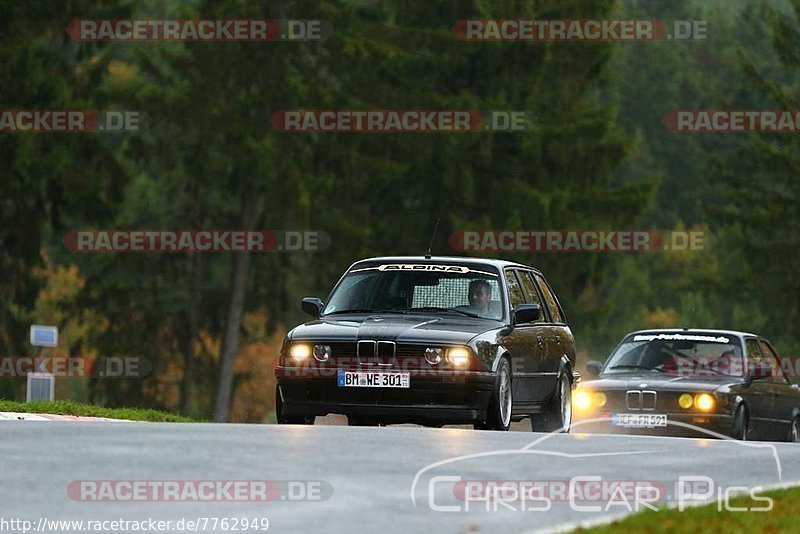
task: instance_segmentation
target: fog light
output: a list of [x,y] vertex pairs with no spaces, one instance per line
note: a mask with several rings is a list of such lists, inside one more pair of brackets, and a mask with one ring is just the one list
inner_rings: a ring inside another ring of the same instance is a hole
[[311,352],[310,346],[306,344],[294,344],[290,349],[290,355],[293,359],[298,361],[302,361],[306,359],[310,356]]
[[714,408],[715,402],[714,398],[709,394],[705,393],[701,393],[695,397],[695,406],[698,410],[705,411],[710,411]]
[[425,358],[428,363],[432,365],[435,365],[441,362],[443,358],[443,349],[439,348],[426,348],[425,353]]
[[315,359],[321,362],[324,362],[329,360],[331,356],[332,351],[330,346],[326,345],[315,345],[313,351]]
[[694,404],[694,398],[691,394],[685,393],[679,396],[678,401],[679,406],[683,409],[689,409]]
[[455,366],[459,367],[463,367],[469,365],[469,359],[470,355],[468,350],[464,348],[460,347],[455,347],[457,348],[452,348],[447,351],[447,358],[450,363]]
[[572,396],[572,402],[574,407],[578,410],[587,410],[591,407],[592,399],[590,393],[586,391],[576,391]]

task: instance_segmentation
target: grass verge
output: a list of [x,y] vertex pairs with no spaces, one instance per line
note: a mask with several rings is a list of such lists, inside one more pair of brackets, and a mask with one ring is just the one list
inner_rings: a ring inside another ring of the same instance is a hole
[[153,422],[202,422],[197,420],[175,414],[151,409],[131,408],[111,408],[88,404],[84,404],[71,401],[39,401],[30,403],[4,400],[0,400],[0,412],[44,413],[48,414],[96,417]]
[[[761,532],[778,533],[799,531],[798,522],[800,515],[800,487],[760,493],[757,498],[768,497],[772,499],[774,505],[770,511],[743,511],[735,512],[727,511],[724,502],[720,505],[716,503],[708,505],[688,508],[682,512],[675,509],[648,510],[609,524],[588,529],[578,529],[577,532],[602,533],[632,532],[637,533],[744,533]],[[759,500],[753,500],[749,495],[729,499],[728,508],[739,507],[751,510],[766,507],[770,503]],[[721,506],[723,511],[718,511]]]

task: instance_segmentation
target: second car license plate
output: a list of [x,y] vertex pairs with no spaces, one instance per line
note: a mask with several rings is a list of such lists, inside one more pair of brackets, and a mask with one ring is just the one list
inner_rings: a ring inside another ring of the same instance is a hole
[[339,370],[337,377],[337,385],[340,387],[360,387],[389,388],[410,388],[410,373],[406,372],[389,372],[345,371]]
[[619,426],[627,428],[642,428],[665,427],[667,426],[667,414],[645,414],[623,413],[619,413],[614,415],[613,422],[614,426]]

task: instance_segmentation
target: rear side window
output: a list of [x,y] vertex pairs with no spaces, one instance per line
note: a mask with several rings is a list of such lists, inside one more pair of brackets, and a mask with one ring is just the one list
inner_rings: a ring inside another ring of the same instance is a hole
[[552,322],[557,323],[564,323],[563,316],[557,302],[555,296],[550,289],[547,283],[541,275],[536,274],[536,278],[537,280],[551,317]]
[[508,287],[509,295],[509,301],[513,309],[520,305],[525,303],[524,295],[514,272],[510,270],[506,270],[504,273]]

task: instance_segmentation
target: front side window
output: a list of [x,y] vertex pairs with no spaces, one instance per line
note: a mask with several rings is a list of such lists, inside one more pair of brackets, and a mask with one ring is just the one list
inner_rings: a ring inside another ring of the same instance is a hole
[[770,377],[770,381],[778,383],[786,383],[786,378],[777,356],[769,344],[759,339],[759,344],[762,354],[762,362],[768,364],[772,371],[772,377]]
[[508,286],[509,300],[511,307],[515,308],[525,303],[525,298],[514,271],[510,270],[506,270],[505,273],[506,282]]
[[757,341],[755,338],[747,338],[746,340],[747,358],[749,367],[752,368],[757,364],[761,363],[762,357],[761,351]]
[[527,302],[530,304],[536,304],[540,306],[541,310],[539,319],[534,322],[546,322],[545,310],[540,297],[537,291],[536,285],[531,272],[527,271],[518,271],[527,297]]

